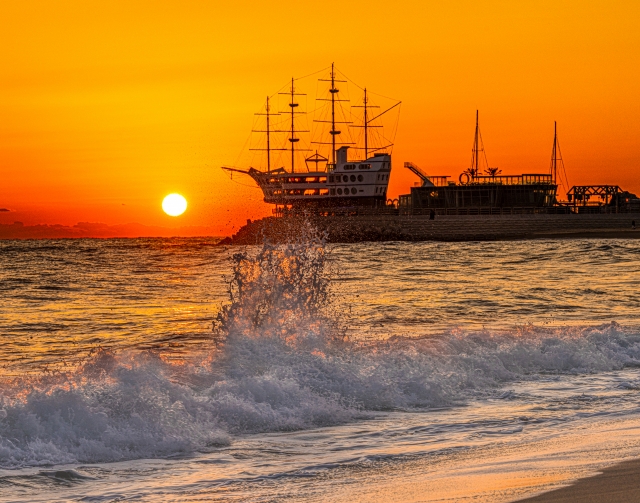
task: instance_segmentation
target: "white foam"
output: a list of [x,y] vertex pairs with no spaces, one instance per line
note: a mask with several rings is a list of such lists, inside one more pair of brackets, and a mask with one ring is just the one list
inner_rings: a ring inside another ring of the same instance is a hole
[[267,247],[255,258],[238,254],[231,286],[232,300],[219,317],[215,334],[221,349],[186,366],[171,365],[153,353],[98,353],[72,375],[25,381],[19,389],[5,390],[0,400],[0,468],[111,461],[156,457],[201,451],[230,442],[236,434],[304,429],[356,420],[371,411],[439,407],[493,394],[498,387],[515,380],[536,379],[550,373],[589,373],[640,365],[640,335],[612,323],[601,326],[551,330],[527,326],[508,332],[469,332],[454,330],[437,336],[418,339],[395,338],[385,342],[365,344],[344,341],[337,323],[325,315],[327,287],[321,243],[310,246]]

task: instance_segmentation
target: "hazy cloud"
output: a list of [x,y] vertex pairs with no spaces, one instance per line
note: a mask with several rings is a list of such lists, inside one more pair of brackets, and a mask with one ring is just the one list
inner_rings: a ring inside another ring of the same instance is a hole
[[177,228],[169,228],[157,226],[148,226],[136,223],[117,225],[110,225],[99,223],[81,222],[73,226],[67,226],[58,224],[50,225],[25,225],[21,222],[15,222],[11,224],[0,224],[0,239],[49,239],[72,238],[113,238],[124,237],[128,238],[143,237],[181,237],[216,236],[220,234],[215,232],[213,228],[202,226],[189,226]]

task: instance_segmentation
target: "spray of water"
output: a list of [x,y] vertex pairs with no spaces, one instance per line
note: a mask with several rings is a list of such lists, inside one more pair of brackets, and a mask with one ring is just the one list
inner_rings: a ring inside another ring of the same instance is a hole
[[238,253],[233,256],[233,272],[229,284],[229,303],[223,306],[214,323],[214,337],[219,341],[241,337],[277,338],[294,345],[310,338],[323,341],[331,336],[326,330],[329,320],[325,315],[329,297],[328,292],[329,280],[325,267],[326,263],[325,244],[321,237],[307,229],[299,240],[282,245],[274,245],[266,241],[257,256],[251,256],[246,252]]

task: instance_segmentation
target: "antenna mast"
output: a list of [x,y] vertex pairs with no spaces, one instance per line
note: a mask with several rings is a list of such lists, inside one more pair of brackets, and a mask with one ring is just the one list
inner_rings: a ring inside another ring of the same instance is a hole
[[[480,161],[479,160],[480,152],[483,152],[486,168],[487,166],[487,172],[493,175],[498,172],[497,168],[489,168],[482,138],[479,127],[479,113],[476,109],[476,124],[474,140],[474,144],[472,152],[472,159],[471,166],[466,172],[471,175],[471,179],[479,176]],[[482,143],[482,149],[480,146]]]
[[558,122],[554,121],[554,140],[553,144],[550,170],[552,178],[552,180],[555,185],[558,185],[558,163],[560,166],[561,171],[560,176],[561,174],[560,184],[564,186],[565,182],[568,188],[568,181],[565,169],[562,155],[557,133],[557,123]]
[[552,151],[552,157],[551,174],[553,178],[553,183],[557,185],[557,123],[558,122],[554,121],[554,139]]

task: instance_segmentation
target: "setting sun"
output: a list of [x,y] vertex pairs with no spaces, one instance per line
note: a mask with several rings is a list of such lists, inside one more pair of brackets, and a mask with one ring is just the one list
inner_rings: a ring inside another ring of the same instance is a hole
[[178,216],[184,213],[187,207],[187,201],[183,196],[179,194],[174,193],[166,196],[162,203],[162,207],[165,213],[171,216]]

